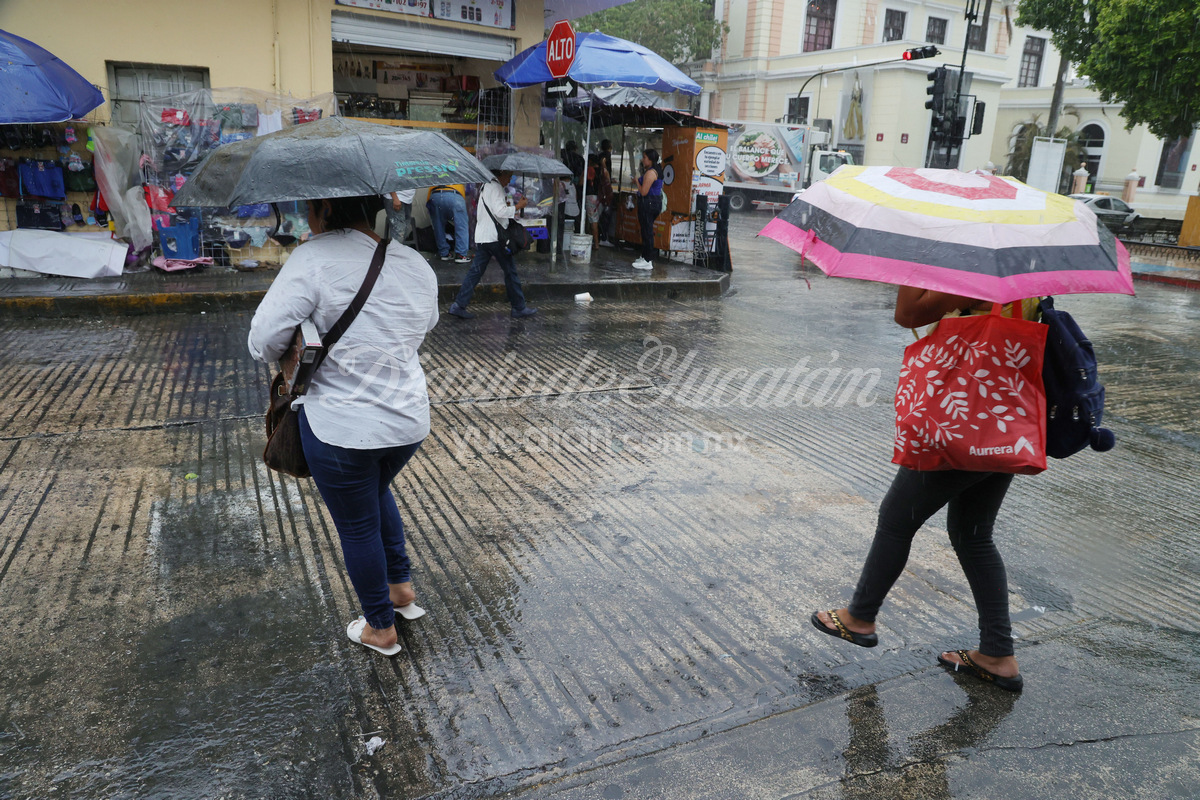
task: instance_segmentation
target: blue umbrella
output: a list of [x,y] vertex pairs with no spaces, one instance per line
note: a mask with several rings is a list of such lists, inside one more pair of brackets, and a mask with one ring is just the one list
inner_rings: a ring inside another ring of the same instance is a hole
[[[694,81],[659,55],[641,45],[597,32],[576,34],[575,58],[567,76],[578,83],[639,87],[664,92],[677,91],[693,95],[701,93],[701,87]],[[505,64],[493,74],[497,79],[511,88],[522,88],[554,80],[546,63],[546,41],[523,51]]]
[[34,43],[0,29],[0,124],[33,124],[61,122],[82,117],[105,101],[99,90],[56,56]]

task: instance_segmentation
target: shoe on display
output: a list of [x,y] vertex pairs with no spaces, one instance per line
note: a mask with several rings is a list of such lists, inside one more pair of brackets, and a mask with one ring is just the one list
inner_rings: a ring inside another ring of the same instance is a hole
[[452,315],[464,319],[471,319],[476,318],[474,314],[461,307],[456,303],[452,303],[447,312]]
[[457,264],[469,264],[473,260],[466,255],[459,255],[454,258],[454,262]]
[[521,309],[512,309],[511,314],[512,318],[517,319],[533,316],[538,313],[538,309],[533,307],[526,306]]

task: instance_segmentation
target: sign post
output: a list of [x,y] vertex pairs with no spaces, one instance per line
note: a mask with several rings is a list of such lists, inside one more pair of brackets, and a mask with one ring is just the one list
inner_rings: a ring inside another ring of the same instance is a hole
[[[554,79],[565,79],[574,61],[576,44],[575,33],[568,20],[558,20],[552,27],[546,42],[546,63],[548,69]],[[555,263],[557,255],[559,224],[558,204],[559,180],[554,177],[550,234],[551,265]],[[558,157],[562,151],[561,124],[564,96],[560,91],[557,98],[554,131],[556,147],[554,155]]]

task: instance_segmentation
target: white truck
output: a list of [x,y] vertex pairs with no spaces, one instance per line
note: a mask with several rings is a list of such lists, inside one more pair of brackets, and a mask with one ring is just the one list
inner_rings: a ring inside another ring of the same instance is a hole
[[728,196],[731,211],[740,211],[752,208],[752,204],[769,203],[787,205],[795,193],[827,177],[841,165],[854,163],[853,156],[845,151],[835,151],[828,148],[829,134],[811,126],[792,125],[734,120],[716,120],[728,126],[727,168],[723,192]]

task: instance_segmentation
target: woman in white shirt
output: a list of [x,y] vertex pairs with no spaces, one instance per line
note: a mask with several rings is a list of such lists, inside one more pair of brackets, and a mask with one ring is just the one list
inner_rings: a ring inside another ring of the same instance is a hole
[[[297,401],[305,458],[340,536],[345,564],[364,614],[346,627],[349,638],[388,656],[400,652],[393,615],[414,618],[424,612],[415,606],[403,525],[389,485],[429,433],[429,403],[424,373],[418,361],[418,348],[438,320],[436,277],[424,258],[411,249],[390,241],[380,275],[362,309],[310,380],[309,391]],[[309,221],[314,237],[293,251],[253,316],[248,341],[250,352],[258,361],[274,362],[285,352],[299,323],[311,317],[323,337],[333,326],[361,287],[379,239],[371,229],[383,199],[378,196],[309,201]]]

